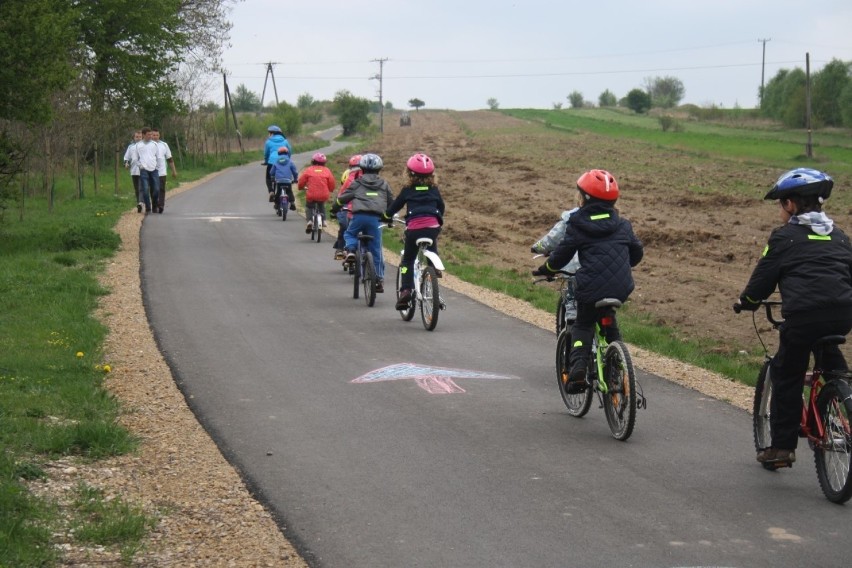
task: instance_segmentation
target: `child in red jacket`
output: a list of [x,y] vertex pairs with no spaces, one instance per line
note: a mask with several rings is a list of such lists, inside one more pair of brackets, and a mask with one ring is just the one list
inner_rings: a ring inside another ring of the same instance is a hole
[[306,192],[306,218],[307,222],[306,233],[311,234],[313,227],[314,208],[319,208],[319,212],[322,218],[323,227],[327,226],[326,219],[325,205],[336,187],[336,180],[330,169],[325,166],[327,159],[323,153],[315,153],[312,157],[311,165],[305,168],[300,175],[298,181],[298,189]]

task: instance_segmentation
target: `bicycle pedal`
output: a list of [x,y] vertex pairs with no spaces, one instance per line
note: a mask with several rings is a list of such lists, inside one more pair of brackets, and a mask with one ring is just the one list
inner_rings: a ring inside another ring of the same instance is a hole
[[771,461],[763,462],[763,467],[770,470],[775,470],[785,468],[793,468],[793,462],[789,460],[775,460]]

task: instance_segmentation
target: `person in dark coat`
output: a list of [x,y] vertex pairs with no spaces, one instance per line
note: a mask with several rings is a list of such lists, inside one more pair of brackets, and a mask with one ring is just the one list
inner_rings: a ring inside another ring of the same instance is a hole
[[[569,357],[569,377],[563,388],[569,393],[582,392],[586,387],[586,378],[595,324],[600,312],[595,303],[605,298],[614,298],[625,303],[635,286],[631,269],[639,263],[643,256],[643,245],[635,234],[629,221],[620,217],[614,205],[619,196],[619,187],[613,175],[605,170],[596,169],[585,172],[576,182],[582,206],[572,214],[563,239],[544,264],[534,271],[535,275],[553,275],[578,253],[580,266],[575,275],[576,281],[577,316],[571,331],[573,344]],[[614,320],[606,340],[613,341],[621,338],[617,324]]]
[[[847,335],[852,327],[852,249],[849,238],[822,210],[822,204],[831,194],[833,179],[823,172],[807,168],[797,168],[783,174],[763,199],[778,200],[783,225],[773,230],[758,262],[739,300],[738,309],[754,310],[778,288],[781,296],[783,323],[779,329],[779,347],[770,364],[772,391],[770,410],[771,447],[758,450],[757,461],[775,466],[788,465],[795,461],[805,375],[814,342],[821,337],[829,335]],[[838,345],[824,346],[823,369],[846,371],[848,366]]]

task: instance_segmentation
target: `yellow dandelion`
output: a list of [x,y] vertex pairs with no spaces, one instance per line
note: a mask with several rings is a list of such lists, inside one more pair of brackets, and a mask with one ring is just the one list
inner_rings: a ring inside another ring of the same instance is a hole
[[84,353],[82,351],[78,351],[76,354],[77,359],[78,358],[82,358],[84,357]]

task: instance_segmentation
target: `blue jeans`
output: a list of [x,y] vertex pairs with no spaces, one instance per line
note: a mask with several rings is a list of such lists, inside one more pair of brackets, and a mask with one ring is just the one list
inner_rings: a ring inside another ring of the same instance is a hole
[[337,239],[334,244],[334,248],[339,250],[344,248],[345,244],[344,235],[349,223],[348,214],[348,210],[340,210],[336,215],[337,220],[339,225],[339,229]]
[[155,207],[159,198],[159,174],[156,170],[150,171],[144,169],[140,169],[140,196],[145,206],[146,211],[150,211],[153,203]]
[[382,253],[382,238],[381,229],[379,228],[380,220],[378,216],[365,214],[360,214],[356,213],[352,218],[347,229],[344,234],[345,245],[347,249],[355,251],[358,241],[357,236],[359,232],[364,234],[373,236],[368,249],[373,255],[376,271],[376,275],[378,279],[384,279],[384,265]]

